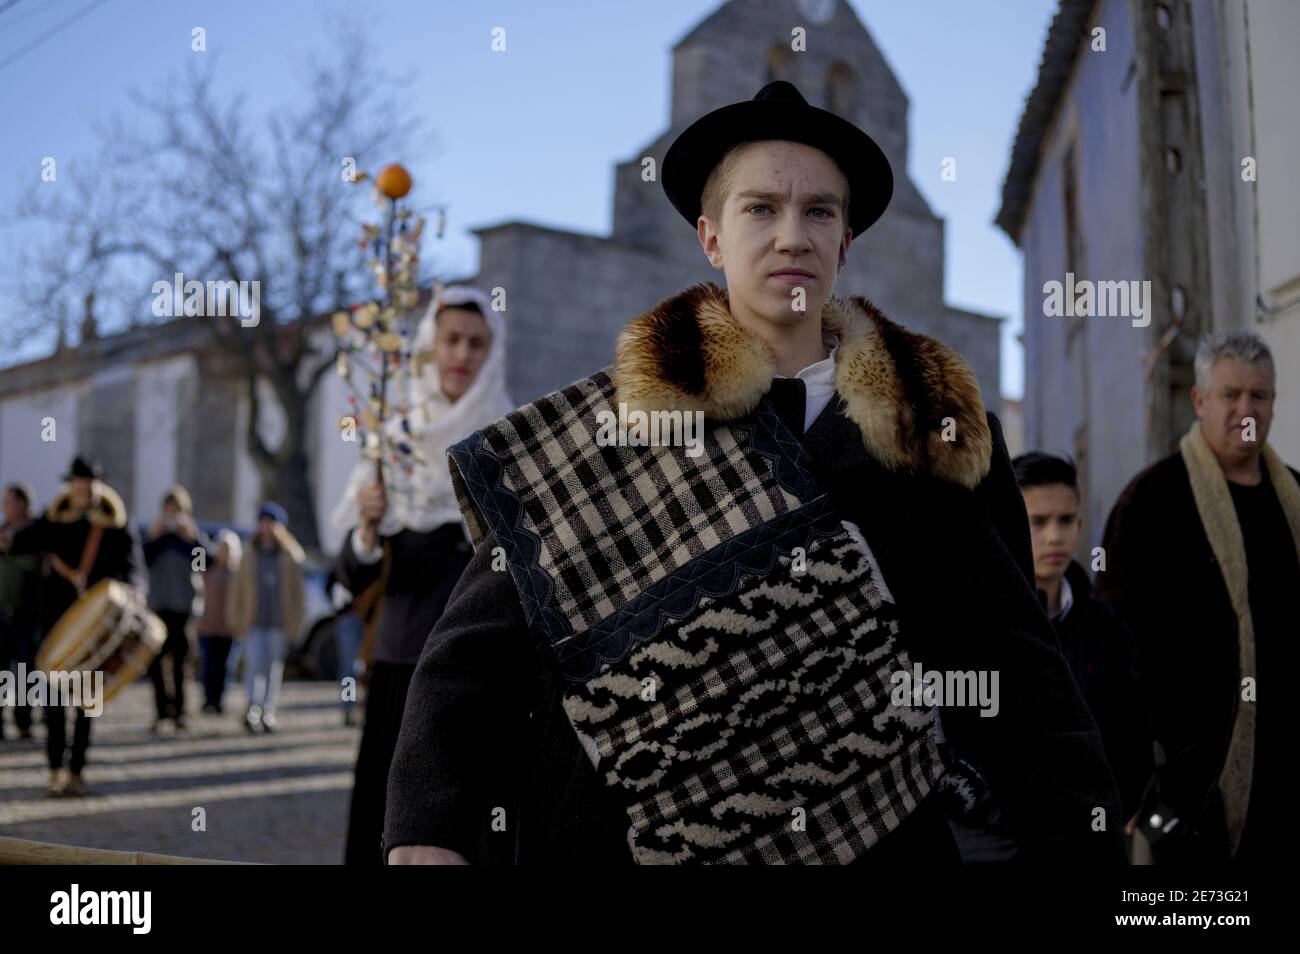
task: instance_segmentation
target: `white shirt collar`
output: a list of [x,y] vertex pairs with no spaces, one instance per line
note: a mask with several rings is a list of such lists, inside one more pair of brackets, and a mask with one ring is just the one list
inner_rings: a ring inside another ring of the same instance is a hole
[[[826,357],[801,369],[795,376],[805,381],[806,387],[816,384],[829,383],[833,377],[835,362],[835,355],[838,349],[839,340],[837,336],[827,333],[822,336],[823,347],[827,349],[828,353]],[[776,377],[789,377],[777,373]]]
[[1067,578],[1063,575],[1061,580],[1060,607],[1059,611],[1051,616],[1052,621],[1063,619],[1072,607],[1073,603],[1072,588]]
[[[839,342],[838,336],[824,333],[822,341],[829,353],[826,357],[802,369],[794,376],[805,383],[805,431],[819,415],[835,393],[834,386],[835,358]],[[779,374],[775,377],[789,377]]]

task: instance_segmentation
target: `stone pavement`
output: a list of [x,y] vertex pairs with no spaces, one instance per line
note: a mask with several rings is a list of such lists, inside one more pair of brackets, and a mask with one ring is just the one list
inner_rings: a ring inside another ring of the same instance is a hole
[[[88,847],[164,853],[191,857],[267,863],[339,864],[343,856],[347,810],[360,731],[343,726],[338,686],[331,682],[285,682],[277,716],[280,730],[272,735],[249,735],[242,727],[243,692],[237,687],[227,692],[225,715],[200,715],[201,691],[191,683],[187,688],[188,732],[176,734],[168,722],[164,734],[150,735],[153,707],[152,687],[139,681],[111,701],[93,724],[88,764],[83,775],[94,794],[86,798],[45,798],[44,790],[48,777],[43,725],[33,726],[34,741],[14,740],[11,712],[5,712],[7,738],[0,742],[0,835]],[[193,809],[206,809],[206,831],[192,831]],[[69,712],[69,737],[74,720]]]

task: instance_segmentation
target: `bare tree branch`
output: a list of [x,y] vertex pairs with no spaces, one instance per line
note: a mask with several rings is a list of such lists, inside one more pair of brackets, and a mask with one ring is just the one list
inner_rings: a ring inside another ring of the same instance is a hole
[[[371,291],[359,265],[355,223],[372,215],[368,188],[349,184],[341,176],[345,156],[366,169],[399,158],[419,124],[395,105],[406,101],[391,78],[375,70],[373,53],[363,31],[350,24],[334,33],[338,40],[327,58],[307,60],[302,87],[263,120],[256,117],[241,96],[218,92],[219,57],[209,56],[157,93],[133,93],[133,125],[113,116],[95,128],[102,147],[94,175],[72,177],[72,187],[33,189],[19,215],[43,224],[51,241],[24,254],[14,288],[27,314],[7,320],[11,334],[19,326],[48,337],[55,327],[72,327],[88,301],[95,304],[100,333],[173,317],[153,314],[153,283],[182,274],[186,280],[256,282],[260,291],[260,320],[254,328],[211,315],[202,320],[229,363],[244,380],[251,414],[246,447],[267,488],[306,487],[307,401],[333,363],[311,340],[318,316],[349,305]],[[276,448],[267,447],[258,426],[268,409],[257,382],[266,381],[286,424],[284,441]],[[315,544],[314,512],[302,542]]]

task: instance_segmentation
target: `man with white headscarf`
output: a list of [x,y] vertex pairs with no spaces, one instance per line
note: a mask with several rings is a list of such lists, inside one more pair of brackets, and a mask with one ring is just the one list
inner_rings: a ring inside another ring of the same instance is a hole
[[[469,286],[448,286],[434,300],[417,328],[406,431],[399,416],[386,421],[390,434],[410,444],[420,460],[408,473],[386,472],[386,487],[376,483],[374,461],[361,459],[332,517],[336,527],[348,530],[333,571],[340,585],[355,596],[378,584],[383,594],[372,651],[373,664],[350,813],[345,863],[380,864],[387,778],[405,703],[408,686],[425,641],[471,555],[448,470],[447,447],[514,408],[505,388],[505,324],[485,293]],[[350,660],[340,660],[340,675],[350,675]]]

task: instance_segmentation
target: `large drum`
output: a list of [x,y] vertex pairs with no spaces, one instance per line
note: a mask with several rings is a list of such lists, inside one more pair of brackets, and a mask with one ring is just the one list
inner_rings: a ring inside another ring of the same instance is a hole
[[104,671],[103,701],[107,702],[121,689],[145,673],[166,640],[166,628],[161,619],[148,609],[141,592],[118,580],[106,579],[91,587],[65,612],[42,642],[35,663],[43,671]]

